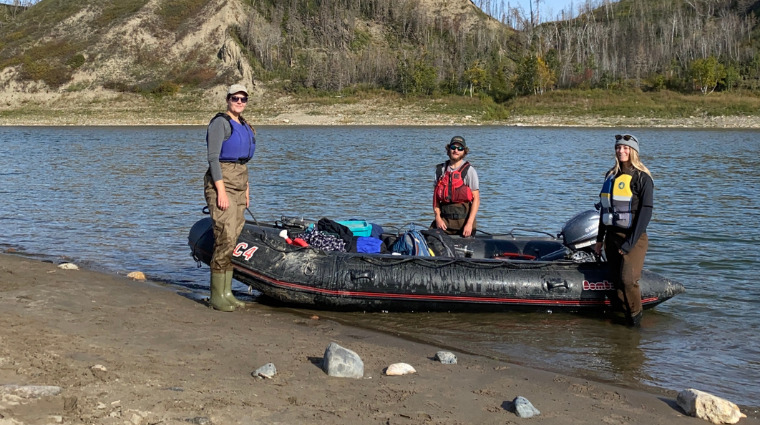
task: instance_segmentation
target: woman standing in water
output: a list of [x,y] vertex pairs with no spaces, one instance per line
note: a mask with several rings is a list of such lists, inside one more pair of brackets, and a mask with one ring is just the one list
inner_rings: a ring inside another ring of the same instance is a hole
[[206,137],[209,168],[204,177],[204,193],[213,224],[214,247],[210,266],[211,270],[210,287],[210,304],[214,309],[229,312],[234,311],[236,307],[244,307],[245,303],[235,298],[231,290],[233,271],[231,257],[239,235],[245,223],[244,212],[249,205],[249,188],[247,162],[253,157],[255,149],[255,131],[240,114],[245,110],[248,100],[248,91],[243,85],[235,84],[229,87],[226,97],[227,108],[226,112],[217,114],[209,123]]
[[599,229],[595,251],[600,256],[603,245],[613,282],[617,291],[617,299],[612,300],[614,306],[623,308],[629,326],[639,326],[643,313],[639,283],[648,246],[647,226],[652,216],[654,184],[650,172],[641,162],[639,155],[639,141],[631,134],[615,135],[615,166],[608,171],[600,195],[602,208],[600,214]]

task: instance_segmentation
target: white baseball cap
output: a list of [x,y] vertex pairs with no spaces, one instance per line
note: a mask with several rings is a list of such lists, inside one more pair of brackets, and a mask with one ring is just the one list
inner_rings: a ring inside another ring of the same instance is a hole
[[248,92],[245,86],[240,84],[234,84],[229,87],[228,91],[228,95],[231,95],[237,93],[242,92],[248,95]]

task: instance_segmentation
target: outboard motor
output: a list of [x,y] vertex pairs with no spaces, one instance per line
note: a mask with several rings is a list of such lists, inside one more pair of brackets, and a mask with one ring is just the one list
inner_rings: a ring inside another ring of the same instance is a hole
[[563,244],[574,252],[583,251],[593,254],[593,247],[596,242],[596,238],[598,234],[599,212],[595,210],[587,210],[576,215],[566,222],[560,234],[563,240]]

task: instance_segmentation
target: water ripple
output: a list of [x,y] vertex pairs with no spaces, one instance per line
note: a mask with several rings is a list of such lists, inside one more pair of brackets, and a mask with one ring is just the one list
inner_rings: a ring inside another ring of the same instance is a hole
[[[754,279],[760,264],[758,251],[760,200],[749,191],[746,183],[755,179],[760,142],[757,131],[638,129],[644,161],[653,172],[655,184],[655,214],[649,229],[650,243],[646,267],[685,283],[688,292],[646,313],[641,331],[624,328],[605,319],[557,313],[516,314],[347,314],[320,312],[327,316],[456,349],[484,354],[560,372],[574,373],[624,385],[651,385],[676,390],[696,386],[743,404],[756,406],[760,396],[760,343],[755,333],[760,290]],[[258,220],[274,220],[284,215],[312,218],[361,218],[386,226],[409,222],[430,223],[434,166],[444,159],[444,144],[456,133],[465,136],[472,151],[469,157],[480,175],[482,204],[478,220],[480,228],[497,234],[518,226],[556,233],[576,213],[594,207],[604,172],[613,164],[612,136],[616,130],[483,127],[258,127],[256,158],[250,163],[252,210]],[[197,268],[186,244],[188,228],[201,217],[203,176],[206,169],[204,127],[34,127],[0,127],[0,159],[4,186],[0,191],[1,247],[114,273],[141,270],[151,278],[195,294],[207,289],[208,268]],[[25,164],[36,164],[32,174]]]

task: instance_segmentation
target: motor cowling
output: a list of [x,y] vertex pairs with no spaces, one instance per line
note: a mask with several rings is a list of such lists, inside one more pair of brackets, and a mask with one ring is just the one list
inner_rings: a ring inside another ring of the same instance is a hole
[[588,210],[575,215],[565,223],[560,234],[563,240],[564,245],[574,251],[584,250],[589,251],[593,251],[593,246],[596,242],[596,238],[598,234],[599,216],[599,212],[595,210]]

